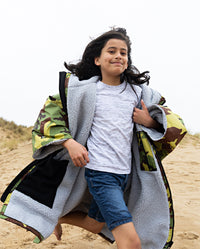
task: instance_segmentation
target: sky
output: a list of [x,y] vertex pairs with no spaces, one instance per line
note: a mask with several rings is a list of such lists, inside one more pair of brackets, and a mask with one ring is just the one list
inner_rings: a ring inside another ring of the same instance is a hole
[[167,100],[166,104],[176,113],[182,117],[188,130],[192,133],[200,133],[199,97],[200,87],[199,71],[200,63],[200,33],[199,29],[200,19],[199,11],[200,5],[200,0],[119,0],[103,0],[99,1],[89,0],[75,0],[71,1],[63,0],[0,0],[0,116],[9,121],[13,121],[17,124],[28,126],[33,125],[47,97],[58,92],[59,71],[65,71],[64,62],[76,62],[80,59],[87,44],[93,39],[114,26],[126,28],[128,34],[132,42],[132,62],[141,71],[150,71],[150,86],[160,92]]

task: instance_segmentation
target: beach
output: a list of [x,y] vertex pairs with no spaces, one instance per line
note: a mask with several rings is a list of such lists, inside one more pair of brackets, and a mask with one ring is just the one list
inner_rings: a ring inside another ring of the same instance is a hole
[[[167,175],[173,197],[173,202],[175,213],[175,229],[172,249],[200,249],[200,139],[192,136],[187,135],[184,139],[172,153],[163,160],[163,164]],[[54,234],[40,244],[33,244],[34,235],[22,228],[13,224],[0,219],[0,249],[54,249],[52,248],[61,249],[117,249],[116,244],[111,244],[99,236],[69,225],[63,225],[63,235],[61,241],[57,241]],[[1,196],[6,187],[10,182],[26,165],[32,161],[32,153],[31,142],[26,142],[19,145],[17,149],[0,154],[0,194]],[[3,206],[1,202],[0,207]]]

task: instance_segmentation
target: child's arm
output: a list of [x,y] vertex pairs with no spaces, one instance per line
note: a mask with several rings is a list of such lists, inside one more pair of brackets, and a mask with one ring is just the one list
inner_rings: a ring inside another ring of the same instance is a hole
[[147,108],[142,99],[141,101],[142,109],[136,108],[134,109],[133,116],[133,121],[138,124],[140,124],[148,128],[152,128],[158,130],[162,129],[162,125],[155,120],[151,117]]
[[86,148],[82,145],[74,140],[74,139],[71,138],[67,140],[63,143],[63,145],[66,149],[67,148],[69,154],[75,166],[80,167],[82,167],[86,165],[89,161],[88,152]]

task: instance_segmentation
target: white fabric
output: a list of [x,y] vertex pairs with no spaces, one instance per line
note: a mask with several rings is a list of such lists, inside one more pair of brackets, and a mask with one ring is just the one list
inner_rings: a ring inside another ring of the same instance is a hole
[[109,85],[100,81],[97,82],[95,111],[90,135],[87,142],[90,162],[86,166],[86,168],[107,172],[110,172],[118,174],[129,174],[131,171],[131,146],[133,134],[133,126],[134,126],[132,117],[134,108],[136,107],[140,99],[141,93],[141,88],[134,85],[134,91],[129,84],[123,83],[117,86]]

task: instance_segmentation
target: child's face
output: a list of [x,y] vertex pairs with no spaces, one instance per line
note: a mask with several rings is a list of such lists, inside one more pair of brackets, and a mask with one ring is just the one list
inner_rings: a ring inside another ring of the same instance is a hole
[[121,74],[127,69],[128,65],[128,49],[125,41],[118,39],[110,39],[105,45],[102,50],[101,53],[100,57],[95,58],[95,64],[100,67],[102,76],[102,81],[104,82],[106,78],[112,78],[110,77],[116,78],[120,77]]

